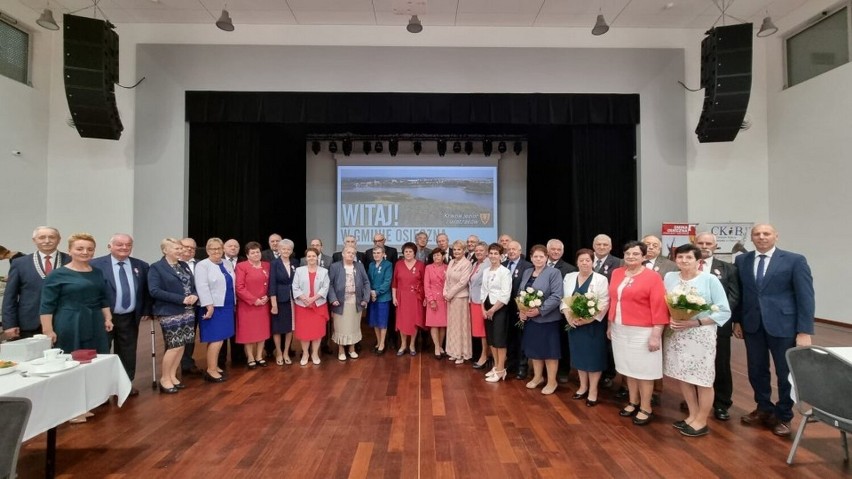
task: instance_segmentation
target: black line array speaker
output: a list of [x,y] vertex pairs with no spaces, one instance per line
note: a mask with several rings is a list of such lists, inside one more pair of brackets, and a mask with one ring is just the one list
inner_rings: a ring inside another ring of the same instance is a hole
[[74,124],[81,137],[118,140],[123,128],[115,100],[114,85],[118,80],[119,48],[118,36],[110,23],[100,20],[65,14],[63,18],[64,22],[64,80],[66,96]]
[[700,143],[733,141],[741,128],[749,102],[752,74],[752,23],[718,27],[709,30],[701,46],[701,87],[705,89],[705,95],[702,112],[695,132]]

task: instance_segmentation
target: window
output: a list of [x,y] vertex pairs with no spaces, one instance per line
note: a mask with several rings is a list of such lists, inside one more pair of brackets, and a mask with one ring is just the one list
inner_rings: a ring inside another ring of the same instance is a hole
[[0,74],[25,84],[28,84],[29,76],[29,61],[30,39],[28,33],[15,27],[4,21],[0,20]]
[[819,19],[797,31],[785,39],[787,87],[793,86],[849,62],[850,44],[849,13],[849,4],[845,2],[841,6],[834,9],[822,12]]

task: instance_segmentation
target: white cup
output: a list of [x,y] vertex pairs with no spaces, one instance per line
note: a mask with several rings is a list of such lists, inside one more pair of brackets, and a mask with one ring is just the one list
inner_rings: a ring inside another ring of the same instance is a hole
[[53,349],[48,349],[43,352],[44,358],[47,361],[52,361],[60,359],[59,355],[63,353],[63,350],[58,348],[51,348]]

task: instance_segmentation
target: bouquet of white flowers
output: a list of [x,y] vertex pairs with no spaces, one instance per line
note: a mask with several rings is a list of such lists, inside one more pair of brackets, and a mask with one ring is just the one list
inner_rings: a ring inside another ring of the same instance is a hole
[[[519,311],[525,313],[531,309],[542,306],[544,293],[540,290],[536,290],[530,286],[525,289],[520,291],[515,300]],[[523,329],[523,321],[517,321],[516,326]]]
[[686,321],[691,319],[700,313],[706,311],[717,311],[720,309],[715,305],[709,304],[698,292],[696,288],[688,286],[684,284],[680,284],[670,292],[666,294],[666,302],[672,319],[678,321]]
[[[563,303],[567,306],[572,317],[585,320],[594,318],[595,315],[600,312],[600,300],[593,292],[588,292],[584,294],[576,293],[569,297],[563,298]],[[567,330],[573,327],[569,322],[565,329]]]

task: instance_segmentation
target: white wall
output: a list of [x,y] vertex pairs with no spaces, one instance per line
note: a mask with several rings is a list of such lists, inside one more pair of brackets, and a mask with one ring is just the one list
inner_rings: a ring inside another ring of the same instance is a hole
[[848,144],[852,127],[852,65],[847,64],[788,89],[784,90],[783,49],[783,33],[803,23],[834,3],[826,1],[813,1],[776,24],[781,31],[768,42],[767,61],[768,145],[770,161],[768,178],[770,218],[779,231],[779,247],[806,255],[813,271],[817,300],[816,316],[852,324],[852,311],[840,290],[848,284],[850,276],[844,262],[846,241],[852,234],[852,189],[848,184],[852,174],[852,155]]

